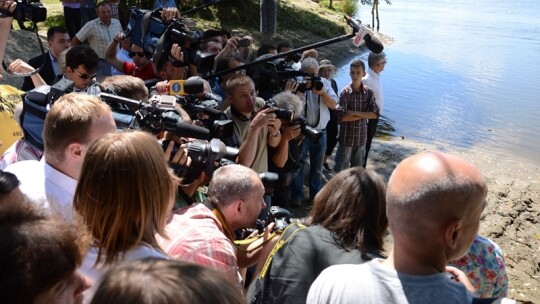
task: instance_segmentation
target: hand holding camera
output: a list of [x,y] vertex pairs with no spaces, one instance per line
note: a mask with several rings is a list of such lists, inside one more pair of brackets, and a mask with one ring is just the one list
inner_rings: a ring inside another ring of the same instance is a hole
[[262,128],[277,120],[276,116],[273,112],[275,111],[275,108],[267,108],[258,112],[256,116],[253,119],[250,125],[250,128],[255,128],[257,129]]

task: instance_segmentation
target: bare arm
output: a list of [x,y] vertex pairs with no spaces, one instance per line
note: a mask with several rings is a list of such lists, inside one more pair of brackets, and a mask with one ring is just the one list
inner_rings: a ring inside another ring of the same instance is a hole
[[341,121],[344,122],[356,121],[362,119],[374,119],[379,117],[378,113],[372,112],[350,111],[350,110],[346,112],[346,114],[342,117]]
[[73,47],[81,44],[82,43],[75,35],[71,41],[71,46]]
[[116,69],[123,72],[123,68],[124,62],[118,59],[116,56],[119,41],[123,39],[125,34],[121,32],[116,34],[112,41],[110,42],[105,51],[105,57],[106,61],[110,64]]
[[[21,60],[22,59],[17,59],[9,65],[8,69],[12,72],[15,73],[19,73],[23,74],[35,72],[35,68],[34,68],[27,63]],[[35,88],[47,84],[43,79],[40,74],[36,73],[30,76]]]
[[325,91],[325,87],[324,87],[320,90],[313,89],[313,92],[321,97],[321,98],[326,105],[329,109],[335,109],[337,105],[337,103],[336,99],[331,96]]

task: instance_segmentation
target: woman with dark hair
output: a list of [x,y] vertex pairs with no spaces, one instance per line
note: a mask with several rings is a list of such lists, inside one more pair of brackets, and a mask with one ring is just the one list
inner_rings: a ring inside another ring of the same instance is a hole
[[332,178],[314,198],[313,207],[308,220],[309,224],[307,228],[297,230],[289,240],[274,255],[262,283],[262,293],[258,296],[262,303],[305,303],[310,286],[320,273],[329,266],[340,264],[356,264],[365,262],[377,257],[382,257],[383,247],[383,240],[388,224],[386,216],[385,183],[379,175],[373,171],[364,169],[360,167],[354,167],[341,172]]

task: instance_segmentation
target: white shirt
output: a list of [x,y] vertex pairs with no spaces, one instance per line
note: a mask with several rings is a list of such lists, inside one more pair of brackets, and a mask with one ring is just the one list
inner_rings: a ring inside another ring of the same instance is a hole
[[[84,303],[90,303],[104,274],[108,271],[108,266],[104,266],[100,263],[97,267],[95,267],[98,251],[96,247],[91,247],[87,253],[79,269],[80,272],[92,281],[92,286],[84,292]],[[113,264],[113,266],[126,261],[134,261],[152,257],[163,259],[170,259],[167,255],[153,248],[146,246],[137,246],[118,258]],[[102,256],[102,260],[106,257]]]
[[[322,99],[322,97],[314,93],[310,90],[308,90],[304,93],[304,97],[299,97],[306,101],[306,116],[307,120],[310,125],[318,130],[324,130],[326,127],[330,119],[330,114],[329,109],[326,104]],[[331,86],[330,81],[323,77],[321,77],[321,82],[322,80],[324,86],[323,89],[337,103],[338,98]]]
[[73,221],[73,199],[77,184],[77,180],[70,177],[52,167],[45,162],[45,156],[40,161],[32,160],[22,161],[9,165],[5,171],[15,174],[21,183],[20,188],[23,193],[34,202],[40,204],[41,206],[59,214],[70,223]]
[[77,38],[82,42],[87,40],[90,46],[98,55],[101,59],[105,59],[105,51],[110,42],[112,41],[116,34],[123,31],[119,20],[112,18],[110,24],[111,25],[107,25],[97,18],[86,23],[76,35]]
[[382,115],[383,111],[384,99],[382,85],[381,85],[379,77],[380,75],[376,73],[370,68],[368,66],[366,73],[366,74],[362,79],[362,83],[366,86],[373,90],[376,104],[378,105],[379,109],[379,114]]

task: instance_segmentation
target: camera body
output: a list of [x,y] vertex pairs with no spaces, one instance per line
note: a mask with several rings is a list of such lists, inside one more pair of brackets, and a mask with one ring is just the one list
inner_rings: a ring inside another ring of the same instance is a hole
[[305,77],[307,78],[303,80],[298,82],[298,86],[297,90],[303,93],[304,93],[308,90],[312,90],[314,89],[318,90],[322,90],[324,86],[321,77],[316,75]]
[[300,125],[301,131],[302,134],[307,138],[313,142],[316,143],[318,142],[322,135],[322,132],[315,129],[307,124],[307,121],[305,117],[300,117],[292,121],[291,125]]
[[266,101],[264,107],[261,109],[272,108],[276,108],[274,112],[271,112],[275,114],[278,119],[281,119],[290,123],[292,123],[294,119],[294,112],[291,110],[284,109],[278,108],[276,102],[271,98]]
[[15,20],[24,21],[28,20],[35,23],[39,22],[46,21],[47,15],[47,9],[38,1],[40,0],[35,1],[31,0],[18,0],[17,5],[13,13],[13,17]]

